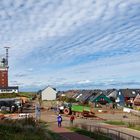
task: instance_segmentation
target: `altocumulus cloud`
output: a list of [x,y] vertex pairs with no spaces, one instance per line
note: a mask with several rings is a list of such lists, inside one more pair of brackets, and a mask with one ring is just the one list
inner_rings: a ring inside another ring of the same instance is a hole
[[[72,0],[68,1],[64,0],[44,0],[40,1],[36,0],[0,0],[0,39],[1,47],[0,56],[2,56],[4,51],[1,46],[11,46],[10,53],[10,78],[23,83],[22,90],[26,87],[33,88],[33,85],[37,85],[36,81],[39,81],[38,86],[45,85],[53,85],[59,88],[72,87],[70,88],[94,87],[109,88],[112,84],[116,87],[120,87],[122,82],[124,86],[134,87],[138,87],[139,79],[140,62],[138,61],[140,58],[140,1],[138,0],[126,0],[128,1],[120,0],[115,1],[109,0],[88,0],[84,1],[78,0]],[[28,76],[19,77],[19,76],[15,77],[18,72],[21,76],[22,73],[28,73]],[[81,84],[79,81],[86,81]],[[110,79],[114,80],[111,84]],[[32,71],[28,72],[30,68]],[[99,84],[105,82],[105,84]]]

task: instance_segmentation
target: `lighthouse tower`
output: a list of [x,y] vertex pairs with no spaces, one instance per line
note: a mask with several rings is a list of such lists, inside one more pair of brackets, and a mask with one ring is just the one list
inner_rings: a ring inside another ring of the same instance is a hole
[[8,88],[8,67],[9,69],[8,64],[8,51],[9,47],[5,47],[6,49],[6,57],[5,58],[1,58],[0,61],[0,87],[3,88]]
[[8,68],[9,70],[8,61],[8,51],[9,47],[5,47],[6,51],[6,56],[2,58],[0,58],[0,93],[18,93],[19,91],[18,90],[18,86],[9,86],[8,83]]

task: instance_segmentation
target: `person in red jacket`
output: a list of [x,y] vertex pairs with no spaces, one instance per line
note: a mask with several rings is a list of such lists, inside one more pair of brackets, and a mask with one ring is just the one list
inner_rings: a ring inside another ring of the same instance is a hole
[[70,116],[70,124],[73,125],[73,122],[75,118],[73,114]]

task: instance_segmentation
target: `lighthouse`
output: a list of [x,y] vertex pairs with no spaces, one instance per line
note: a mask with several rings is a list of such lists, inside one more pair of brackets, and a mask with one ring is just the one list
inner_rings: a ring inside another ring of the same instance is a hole
[[8,63],[8,59],[9,55],[8,57],[8,51],[9,47],[5,47],[6,51],[6,53],[5,57],[0,58],[0,93],[18,93],[18,86],[9,86],[8,81],[8,70],[9,68]]
[[4,59],[4,57],[0,59],[0,87],[3,88],[8,88],[8,67],[9,69],[8,64],[8,51],[9,47],[5,47],[6,49],[6,55]]

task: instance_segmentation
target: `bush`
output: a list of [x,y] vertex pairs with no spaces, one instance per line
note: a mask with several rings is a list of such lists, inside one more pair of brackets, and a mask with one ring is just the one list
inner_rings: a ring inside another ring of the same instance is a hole
[[27,119],[21,120],[11,120],[1,121],[0,126],[0,138],[3,140],[8,140],[12,139],[17,140],[42,140],[46,137],[45,134],[44,130],[40,127],[36,126],[36,125],[33,119],[31,118]]
[[0,98],[14,98],[18,96],[18,94],[14,93],[2,93],[1,95],[0,93]]
[[69,98],[65,96],[63,96],[59,98],[59,100],[64,102],[64,101],[69,103],[73,103],[78,102],[73,98]]
[[112,140],[112,139],[106,136],[100,132],[99,131],[93,132],[87,131],[87,130],[74,127],[73,127],[69,128],[69,129],[75,132],[89,137],[94,138],[97,140]]

